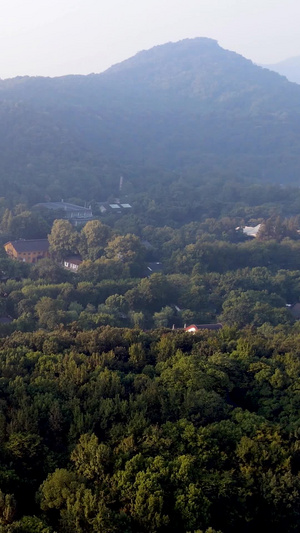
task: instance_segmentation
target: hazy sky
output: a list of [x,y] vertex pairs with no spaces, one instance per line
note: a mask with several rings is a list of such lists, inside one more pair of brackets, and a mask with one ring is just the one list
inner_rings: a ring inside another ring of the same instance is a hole
[[0,20],[0,78],[27,75],[57,76],[73,73],[87,74],[91,72],[101,72],[113,64],[121,61],[133,55],[137,52],[165,42],[200,36],[215,38],[222,47],[233,50],[258,63],[266,64],[274,63],[289,57],[300,55],[300,0],[90,0],[2,0]]

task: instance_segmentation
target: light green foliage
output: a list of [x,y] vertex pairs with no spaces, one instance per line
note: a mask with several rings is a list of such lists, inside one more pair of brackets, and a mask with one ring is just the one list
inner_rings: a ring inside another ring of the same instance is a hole
[[78,248],[79,239],[79,235],[68,220],[61,220],[59,219],[54,221],[50,234],[48,236],[50,247],[50,252],[57,259],[61,260],[68,254],[77,252]]
[[142,343],[133,343],[129,348],[129,358],[130,362],[137,366],[141,368],[146,365],[146,355]]
[[191,482],[188,486],[184,486],[184,490],[178,490],[176,495],[175,508],[181,515],[187,527],[193,529],[199,525],[199,523],[205,523],[207,520],[208,515],[209,517],[208,511],[210,504],[209,500],[205,497],[201,488]]
[[58,469],[41,485],[41,507],[43,510],[52,509],[61,509],[69,499],[74,499],[74,494],[80,489],[81,485],[77,478],[76,474],[63,469]]
[[135,499],[132,505],[132,514],[139,524],[145,527],[149,531],[154,533],[163,526],[168,525],[169,519],[167,515],[163,514],[164,496],[164,492],[160,482],[161,474],[153,473],[149,470],[145,472],[139,472],[136,477],[135,486],[136,493],[135,495]]
[[122,295],[115,294],[110,296],[105,300],[105,307],[109,310],[115,313],[123,315],[128,313],[128,304],[126,300]]
[[36,312],[38,317],[39,323],[41,327],[45,327],[49,329],[54,329],[61,321],[61,317],[59,312],[61,308],[61,304],[57,300],[44,296],[38,302],[35,307]]
[[86,223],[82,229],[80,235],[79,251],[83,258],[86,259],[96,260],[102,255],[105,247],[111,235],[111,228],[98,220],[93,220]]
[[1,227],[1,231],[6,234],[9,234],[13,217],[12,213],[9,209],[5,209],[5,210],[2,216]]
[[110,452],[108,447],[103,444],[99,444],[96,435],[90,435],[86,434],[81,436],[78,444],[71,454],[71,460],[74,462],[76,470],[79,474],[90,480],[94,480],[97,484],[104,483],[106,478],[105,473],[109,463],[109,458]]
[[143,328],[145,325],[145,316],[143,312],[131,312],[130,315],[131,320],[134,327]]
[[219,319],[230,326],[237,325],[235,326],[242,327],[248,324],[253,324],[259,326],[266,322],[276,325],[278,323],[287,323],[291,322],[291,317],[285,307],[284,300],[279,297],[275,294],[270,294],[266,291],[249,291],[244,292],[236,291],[232,291],[228,296],[223,305],[223,311]]
[[139,274],[143,268],[144,254],[144,250],[140,240],[138,237],[132,234],[127,234],[124,236],[118,236],[109,241],[107,246],[105,249],[105,254],[108,259],[112,260],[130,267],[130,272],[134,275]]
[[169,306],[167,306],[163,308],[162,307],[161,311],[154,313],[153,318],[155,327],[172,327],[172,320],[173,322],[175,316],[175,312],[173,308]]
[[16,511],[16,502],[12,494],[4,494],[0,489],[0,524],[3,525],[8,524],[12,522]]
[[296,217],[294,217],[284,220],[279,216],[272,216],[266,220],[261,226],[257,235],[257,239],[261,241],[266,241],[274,239],[274,240],[279,241],[287,237],[292,238],[297,238],[298,221]]
[[22,519],[14,523],[11,530],[12,533],[51,533],[53,532],[52,528],[48,527],[42,520],[35,516],[23,516]]

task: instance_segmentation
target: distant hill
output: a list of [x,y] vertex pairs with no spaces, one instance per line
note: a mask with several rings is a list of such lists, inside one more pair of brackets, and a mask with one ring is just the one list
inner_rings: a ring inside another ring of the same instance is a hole
[[265,65],[265,67],[278,73],[286,77],[290,82],[294,82],[300,85],[300,56],[292,57],[275,64]]
[[172,176],[182,176],[195,182],[220,177],[239,177],[255,182],[263,180],[284,183],[297,183],[300,166],[300,88],[275,73],[257,66],[238,54],[222,49],[215,40],[198,38],[164,45],[142,52],[100,74],[54,78],[24,77],[0,81],[0,196],[9,196],[21,200],[29,197],[32,204],[45,199],[79,197],[86,199],[102,199],[116,192],[121,173],[136,191],[145,191],[156,182],[170,183]]

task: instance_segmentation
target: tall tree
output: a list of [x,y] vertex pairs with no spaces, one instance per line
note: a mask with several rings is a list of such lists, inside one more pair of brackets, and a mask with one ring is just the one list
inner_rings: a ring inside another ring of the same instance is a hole
[[80,236],[79,250],[81,255],[86,259],[96,260],[102,255],[104,247],[106,246],[111,234],[111,228],[98,220],[94,220],[87,222],[81,231]]
[[59,219],[54,221],[51,232],[48,236],[50,247],[50,253],[57,259],[62,260],[66,254],[74,253],[78,253],[79,235],[68,220]]

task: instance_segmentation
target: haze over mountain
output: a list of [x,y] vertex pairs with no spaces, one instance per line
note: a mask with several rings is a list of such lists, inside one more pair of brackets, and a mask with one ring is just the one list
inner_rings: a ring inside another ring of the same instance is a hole
[[89,199],[100,199],[116,191],[121,172],[136,190],[144,190],[154,181],[172,180],[172,176],[179,176],[198,181],[207,180],[216,175],[223,177],[246,178],[254,182],[264,180],[282,183],[296,182],[299,176],[300,158],[300,127],[299,114],[300,88],[275,73],[257,66],[238,54],[222,49],[213,39],[197,38],[164,45],[142,52],[100,74],[54,78],[16,78],[0,82],[0,146],[2,155],[0,166],[0,195],[28,195],[29,187],[32,204],[44,198],[56,199],[73,196]]
[[265,67],[278,73],[286,77],[289,81],[294,82],[300,84],[300,56],[295,56],[297,57],[288,58],[282,61],[275,64],[265,65]]

